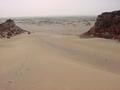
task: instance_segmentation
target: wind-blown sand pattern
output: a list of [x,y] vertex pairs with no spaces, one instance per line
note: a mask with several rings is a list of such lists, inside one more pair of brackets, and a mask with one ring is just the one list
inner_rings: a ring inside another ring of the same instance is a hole
[[[30,30],[32,32],[31,35],[24,35],[24,34],[13,37],[10,39],[0,39],[0,90],[119,90],[120,88],[120,54],[119,56],[120,50],[120,43],[117,41],[108,40],[104,39],[96,38],[87,39],[83,38],[79,38],[79,34],[84,32],[88,30],[94,23],[94,21],[91,21],[87,20],[91,23],[89,27],[88,22],[86,26],[86,20],[85,22],[81,21],[79,24],[78,20],[76,23],[72,22],[72,25],[68,25],[54,24],[48,25],[46,24],[42,25],[25,23],[27,24],[19,23],[17,24],[26,30]],[[74,27],[73,23],[75,23]]]

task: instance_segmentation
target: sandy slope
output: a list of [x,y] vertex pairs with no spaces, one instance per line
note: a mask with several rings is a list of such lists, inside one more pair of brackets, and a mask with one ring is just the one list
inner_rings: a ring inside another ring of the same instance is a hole
[[120,52],[119,47],[120,49],[119,43],[111,41],[112,40],[96,39],[79,39],[78,37],[74,36],[67,36],[55,35],[40,33],[33,33],[32,35],[28,36],[21,35],[10,39],[11,40],[0,40],[0,90],[120,90],[120,83],[119,66],[120,62],[119,60],[120,56],[119,55]]

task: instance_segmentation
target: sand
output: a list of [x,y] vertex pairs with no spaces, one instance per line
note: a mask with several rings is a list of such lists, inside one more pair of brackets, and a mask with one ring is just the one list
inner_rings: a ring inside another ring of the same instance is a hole
[[24,35],[26,34],[19,35],[10,39],[0,39],[0,90],[120,90],[120,70],[119,72],[120,66],[120,54],[119,56],[120,50],[120,43],[117,41],[103,39],[97,38],[86,39],[84,38],[80,38],[76,35],[70,35],[73,31],[68,34],[67,34],[62,31],[64,33],[54,33],[54,30],[50,31],[51,32],[37,30],[36,26],[28,25],[23,27],[28,28],[29,28],[33,31],[31,35]]

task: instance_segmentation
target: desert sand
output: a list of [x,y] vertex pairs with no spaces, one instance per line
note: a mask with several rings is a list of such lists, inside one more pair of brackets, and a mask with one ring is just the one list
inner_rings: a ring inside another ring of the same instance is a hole
[[106,40],[108,39],[93,38],[89,39],[81,38],[76,34],[77,30],[76,32],[71,30],[72,31],[67,34],[65,34],[69,31],[61,31],[64,33],[59,32],[55,33],[54,29],[50,31],[51,30],[43,30],[43,28],[42,27],[38,28],[37,26],[27,25],[21,25],[21,27],[28,29],[30,29],[32,33],[31,35],[22,34],[17,36],[10,39],[0,39],[0,90],[120,90],[120,54],[119,56],[120,50],[120,44],[118,41]]

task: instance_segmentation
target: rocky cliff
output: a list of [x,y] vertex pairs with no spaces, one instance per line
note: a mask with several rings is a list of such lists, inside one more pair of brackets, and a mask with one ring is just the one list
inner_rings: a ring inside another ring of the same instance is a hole
[[87,32],[82,35],[88,36],[95,37],[100,37],[110,39],[119,39],[120,41],[120,9],[119,11],[107,12],[103,13],[97,17],[97,19],[94,26]]
[[23,33],[27,32],[26,33],[30,34],[30,32],[22,29],[16,25],[14,21],[10,19],[7,20],[7,21],[1,24],[0,25],[0,38],[9,38],[15,36],[19,34]]

